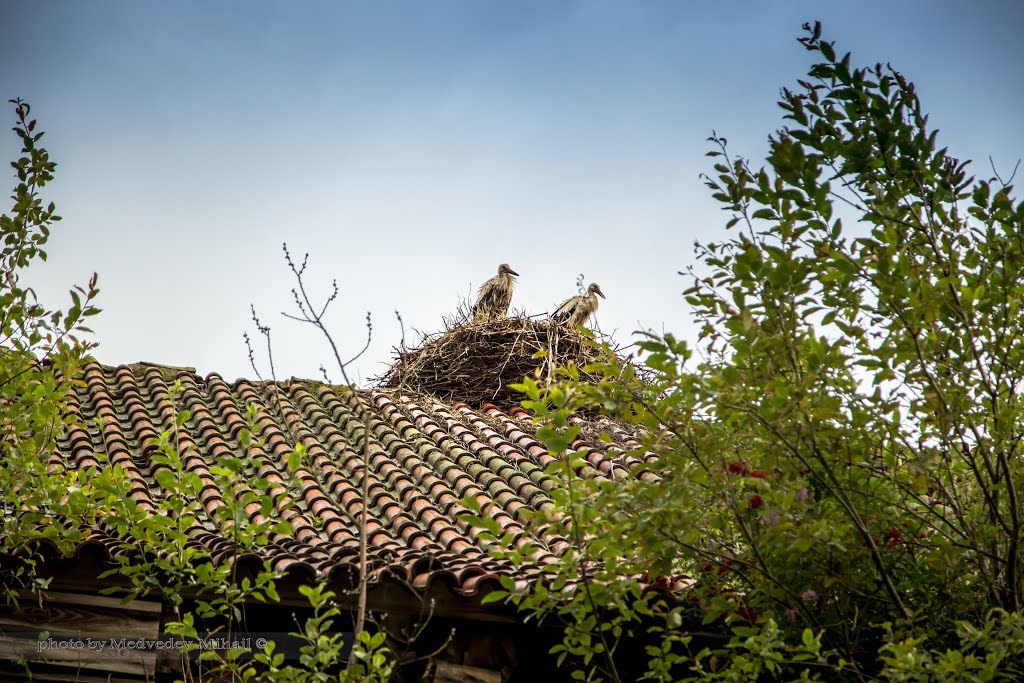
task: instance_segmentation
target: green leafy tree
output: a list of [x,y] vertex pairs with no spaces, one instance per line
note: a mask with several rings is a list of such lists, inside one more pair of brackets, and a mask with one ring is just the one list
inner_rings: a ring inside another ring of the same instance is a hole
[[[184,459],[197,456],[179,438],[180,429],[193,419],[187,408],[168,416],[151,459],[157,468],[156,481],[167,494],[156,501],[157,509],[139,505],[131,495],[132,481],[102,453],[95,453],[100,465],[84,469],[68,467],[57,454],[56,440],[74,417],[65,407],[94,343],[83,340],[86,319],[98,313],[96,278],[70,291],[71,305],[63,309],[48,309],[22,280],[32,264],[46,260],[45,247],[53,224],[60,220],[52,203],[45,205],[40,192],[52,178],[56,166],[40,143],[43,136],[26,103],[14,99],[16,132],[22,142],[21,156],[12,165],[19,180],[12,195],[13,211],[0,217],[0,479],[0,588],[5,602],[18,600],[24,587],[44,595],[47,582],[37,577],[32,540],[45,537],[67,556],[97,522],[121,538],[127,552],[116,555],[116,565],[100,578],[118,577],[129,586],[105,592],[127,593],[127,599],[155,595],[172,607],[165,631],[195,641],[202,634],[232,636],[242,621],[245,603],[279,601],[275,581],[280,578],[265,559],[253,578],[237,576],[237,562],[211,562],[211,553],[196,548],[187,534],[202,512],[201,493],[206,484],[184,466]],[[187,679],[305,681],[384,681],[396,666],[383,634],[360,629],[348,668],[340,668],[348,652],[341,634],[331,628],[339,610],[331,604],[334,596],[321,585],[303,589],[314,615],[297,626],[304,643],[298,667],[287,663],[271,641],[262,652],[208,650],[181,658]],[[209,473],[222,491],[239,490],[242,479],[247,482],[244,495],[228,496],[214,516],[236,556],[262,549],[274,530],[272,484],[265,479],[254,480],[249,458],[221,457]],[[250,406],[240,440],[245,454],[261,447],[257,406]],[[174,406],[184,390],[179,381],[166,386],[167,403]],[[264,522],[249,524],[247,506],[260,505]],[[292,471],[300,466],[304,450],[299,445],[287,460]]]
[[[39,143],[44,134],[36,129],[37,121],[30,118],[30,105],[20,100],[12,100],[17,122],[13,129],[22,142],[21,156],[11,164],[18,180],[11,197],[14,206],[9,214],[0,215],[0,462],[0,505],[4,509],[0,521],[0,540],[9,549],[19,550],[27,534],[36,534],[52,515],[82,516],[89,508],[75,483],[57,475],[61,464],[51,461],[55,439],[63,427],[66,418],[62,408],[66,392],[92,345],[81,336],[89,331],[83,323],[98,311],[93,302],[98,293],[95,273],[85,286],[75,286],[70,292],[71,306],[52,309],[40,302],[34,290],[24,284],[24,274],[34,263],[47,260],[45,249],[52,225],[60,219],[52,202],[45,205],[40,193],[52,178],[56,165]],[[76,539],[78,531],[47,524],[42,532],[56,542]],[[8,588],[32,563],[0,568],[0,584]]]
[[[714,173],[705,182],[730,216],[726,240],[697,247],[701,265],[686,296],[700,333],[696,352],[672,335],[647,334],[639,347],[656,380],[646,386],[615,358],[603,365],[605,380],[595,385],[567,379],[546,391],[529,381],[522,386],[543,424],[538,434],[561,459],[564,488],[556,497],[580,544],[551,577],[578,586],[571,594],[543,589],[509,596],[529,610],[559,617],[568,627],[564,649],[578,679],[630,679],[614,649],[633,636],[645,643],[649,679],[746,680],[809,678],[864,680],[1018,680],[1024,666],[1024,641],[1020,640],[1024,589],[1024,490],[1024,316],[1024,207],[1001,178],[975,179],[937,143],[912,83],[890,67],[855,68],[820,36],[820,25],[808,26],[800,42],[820,60],[779,102],[787,124],[772,136],[766,167],[730,156],[724,138],[713,136]],[[642,448],[659,457],[624,480],[599,484],[579,477],[579,464],[566,455],[574,434],[567,416],[584,408],[648,427]],[[671,595],[658,588],[688,576],[689,588]]]

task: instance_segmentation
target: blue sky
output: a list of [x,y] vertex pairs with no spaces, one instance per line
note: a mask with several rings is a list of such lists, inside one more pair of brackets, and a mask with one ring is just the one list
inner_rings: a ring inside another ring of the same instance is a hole
[[[365,311],[374,315],[374,344],[355,369],[361,383],[382,372],[401,336],[393,311],[401,311],[409,342],[440,327],[442,318],[506,261],[522,274],[514,305],[536,315],[574,293],[577,275],[599,282],[606,294],[597,322],[624,341],[640,326],[690,335],[692,324],[680,293],[689,283],[676,273],[694,263],[692,243],[723,238],[725,219],[699,180],[712,129],[728,137],[732,152],[761,160],[768,135],[781,124],[776,94],[805,74],[811,58],[796,42],[803,21],[821,19],[827,36],[862,65],[888,61],[914,81],[943,145],[987,177],[989,154],[1003,172],[1024,155],[1024,4],[1016,2],[557,2],[354,2],[173,2],[0,0],[0,95],[29,100],[59,168],[49,194],[64,217],[50,243],[50,260],[29,274],[46,300],[58,303],[67,287],[99,271],[103,312],[94,325],[103,363],[154,361],[237,377],[252,375],[241,339],[252,302],[273,329],[278,376],[315,377],[329,350],[314,332],[282,318],[293,286],[280,254],[283,240],[297,253],[310,252],[310,285],[323,292],[334,277],[343,291],[328,320],[342,346],[354,352],[363,343]],[[17,140],[9,133],[0,139],[2,159],[14,159]]]

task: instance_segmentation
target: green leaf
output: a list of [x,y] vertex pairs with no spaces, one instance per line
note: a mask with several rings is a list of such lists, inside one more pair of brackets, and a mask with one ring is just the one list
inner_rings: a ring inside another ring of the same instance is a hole
[[509,595],[507,591],[499,590],[492,590],[483,597],[480,604],[488,604],[496,602],[504,601]]

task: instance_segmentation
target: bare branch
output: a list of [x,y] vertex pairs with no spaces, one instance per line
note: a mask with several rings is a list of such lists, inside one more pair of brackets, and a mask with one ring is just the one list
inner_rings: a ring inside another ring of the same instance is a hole
[[338,288],[336,279],[332,281],[332,294],[328,297],[323,306],[318,317],[322,317],[326,311],[331,302],[335,300],[338,294]]
[[[359,596],[355,628],[356,638],[364,630],[367,611],[367,584],[368,578],[367,563],[368,485],[370,442],[370,413],[354,389],[347,372],[347,366],[362,356],[369,347],[372,340],[372,320],[369,311],[366,316],[367,340],[363,348],[347,362],[343,362],[337,345],[323,320],[330,305],[340,295],[336,279],[332,281],[331,292],[320,306],[315,305],[308,294],[303,277],[308,263],[309,253],[304,255],[301,266],[296,266],[285,243],[282,247],[287,265],[295,278],[296,286],[292,291],[298,315],[281,312],[284,317],[312,325],[320,331],[330,346],[345,385],[352,393],[355,412],[363,424],[361,439],[363,452],[361,498],[361,512],[359,520],[359,565],[360,569]],[[325,367],[321,364],[320,371],[327,383],[332,384]],[[349,661],[350,668],[357,659],[353,657]]]
[[256,365],[254,355],[254,351],[251,344],[250,338],[247,332],[243,332],[243,337],[251,367],[252,367],[258,379],[262,382],[264,380]]
[[293,295],[297,309],[299,310],[303,317],[306,322],[312,322],[312,321],[306,311],[303,303],[301,299],[297,290],[294,288],[291,290]]
[[332,292],[326,299],[322,306],[314,306],[306,289],[303,276],[308,263],[308,252],[304,257],[301,267],[296,267],[285,242],[283,246],[286,263],[296,279],[297,287],[291,290],[300,315],[294,315],[282,312],[285,317],[312,325],[321,331],[330,346],[345,384],[351,387],[351,383],[347,370],[348,365],[358,359],[369,347],[372,336],[372,328],[369,312],[367,316],[368,339],[365,347],[355,356],[347,362],[342,361],[341,356],[333,337],[327,329],[323,319],[328,307],[337,298],[339,291],[336,279],[332,283]]
[[372,323],[371,314],[368,310],[366,316],[367,338],[364,347],[354,356],[345,363],[346,367],[359,358],[366,352],[370,345],[372,340]]
[[994,175],[1004,189],[1013,181],[1022,161],[1018,159],[1015,165],[1012,173],[1008,179],[1004,181],[1000,174],[996,169],[993,158],[990,154],[989,159]]
[[406,342],[406,335],[404,326],[404,322],[401,316],[399,311],[396,309],[394,312],[397,320],[400,326],[400,331],[401,335],[400,340],[400,350],[403,354],[407,351]]
[[[250,304],[251,312],[251,316],[258,332],[265,337],[268,361],[270,368],[271,378],[276,381],[276,373],[273,362],[271,338],[270,334],[271,330],[269,326],[262,324],[257,315],[253,304]],[[248,335],[245,335],[246,344],[249,349],[249,358],[254,370],[259,378],[262,379],[255,365],[252,348],[251,348]]]

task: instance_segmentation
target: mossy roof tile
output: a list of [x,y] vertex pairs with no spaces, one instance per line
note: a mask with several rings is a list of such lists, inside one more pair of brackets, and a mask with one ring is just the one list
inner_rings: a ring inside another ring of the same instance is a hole
[[[437,582],[463,594],[472,594],[504,573],[523,585],[543,575],[543,568],[569,547],[560,524],[530,525],[533,511],[550,511],[554,479],[544,469],[555,460],[534,436],[530,415],[520,408],[503,410],[487,403],[479,411],[463,403],[447,404],[429,397],[406,397],[398,391],[357,391],[297,381],[228,383],[214,373],[204,380],[193,373],[141,364],[113,368],[91,363],[69,397],[68,410],[73,420],[51,465],[83,469],[106,462],[118,464],[130,481],[131,498],[147,513],[154,513],[169,494],[156,481],[157,472],[169,469],[158,445],[164,432],[181,453],[181,468],[199,479],[196,523],[187,531],[192,546],[210,552],[215,561],[239,561],[230,533],[231,520],[219,513],[228,500],[239,500],[253,492],[271,501],[246,505],[242,523],[272,522],[265,544],[252,549],[253,559],[267,558],[274,568],[307,577],[345,575],[358,570],[358,522],[362,514],[361,493],[365,482],[369,500],[367,569],[374,577],[397,576],[412,586],[427,589]],[[652,461],[648,455],[625,457],[638,443],[634,434],[609,424],[610,444],[583,436],[572,447],[585,462],[576,475],[604,479],[626,477],[636,467],[650,474]],[[517,568],[488,554],[488,537],[466,519],[469,514],[488,516],[520,547],[534,546],[531,565]],[[97,528],[83,542],[117,555],[127,548],[112,529]],[[243,462],[241,474],[226,478],[221,469],[232,458]],[[298,443],[305,449],[299,468],[292,472],[288,459]],[[369,433],[369,463],[364,468],[363,433]],[[482,507],[474,513],[461,503],[467,496]],[[175,419],[185,409],[191,415],[175,428]]]

